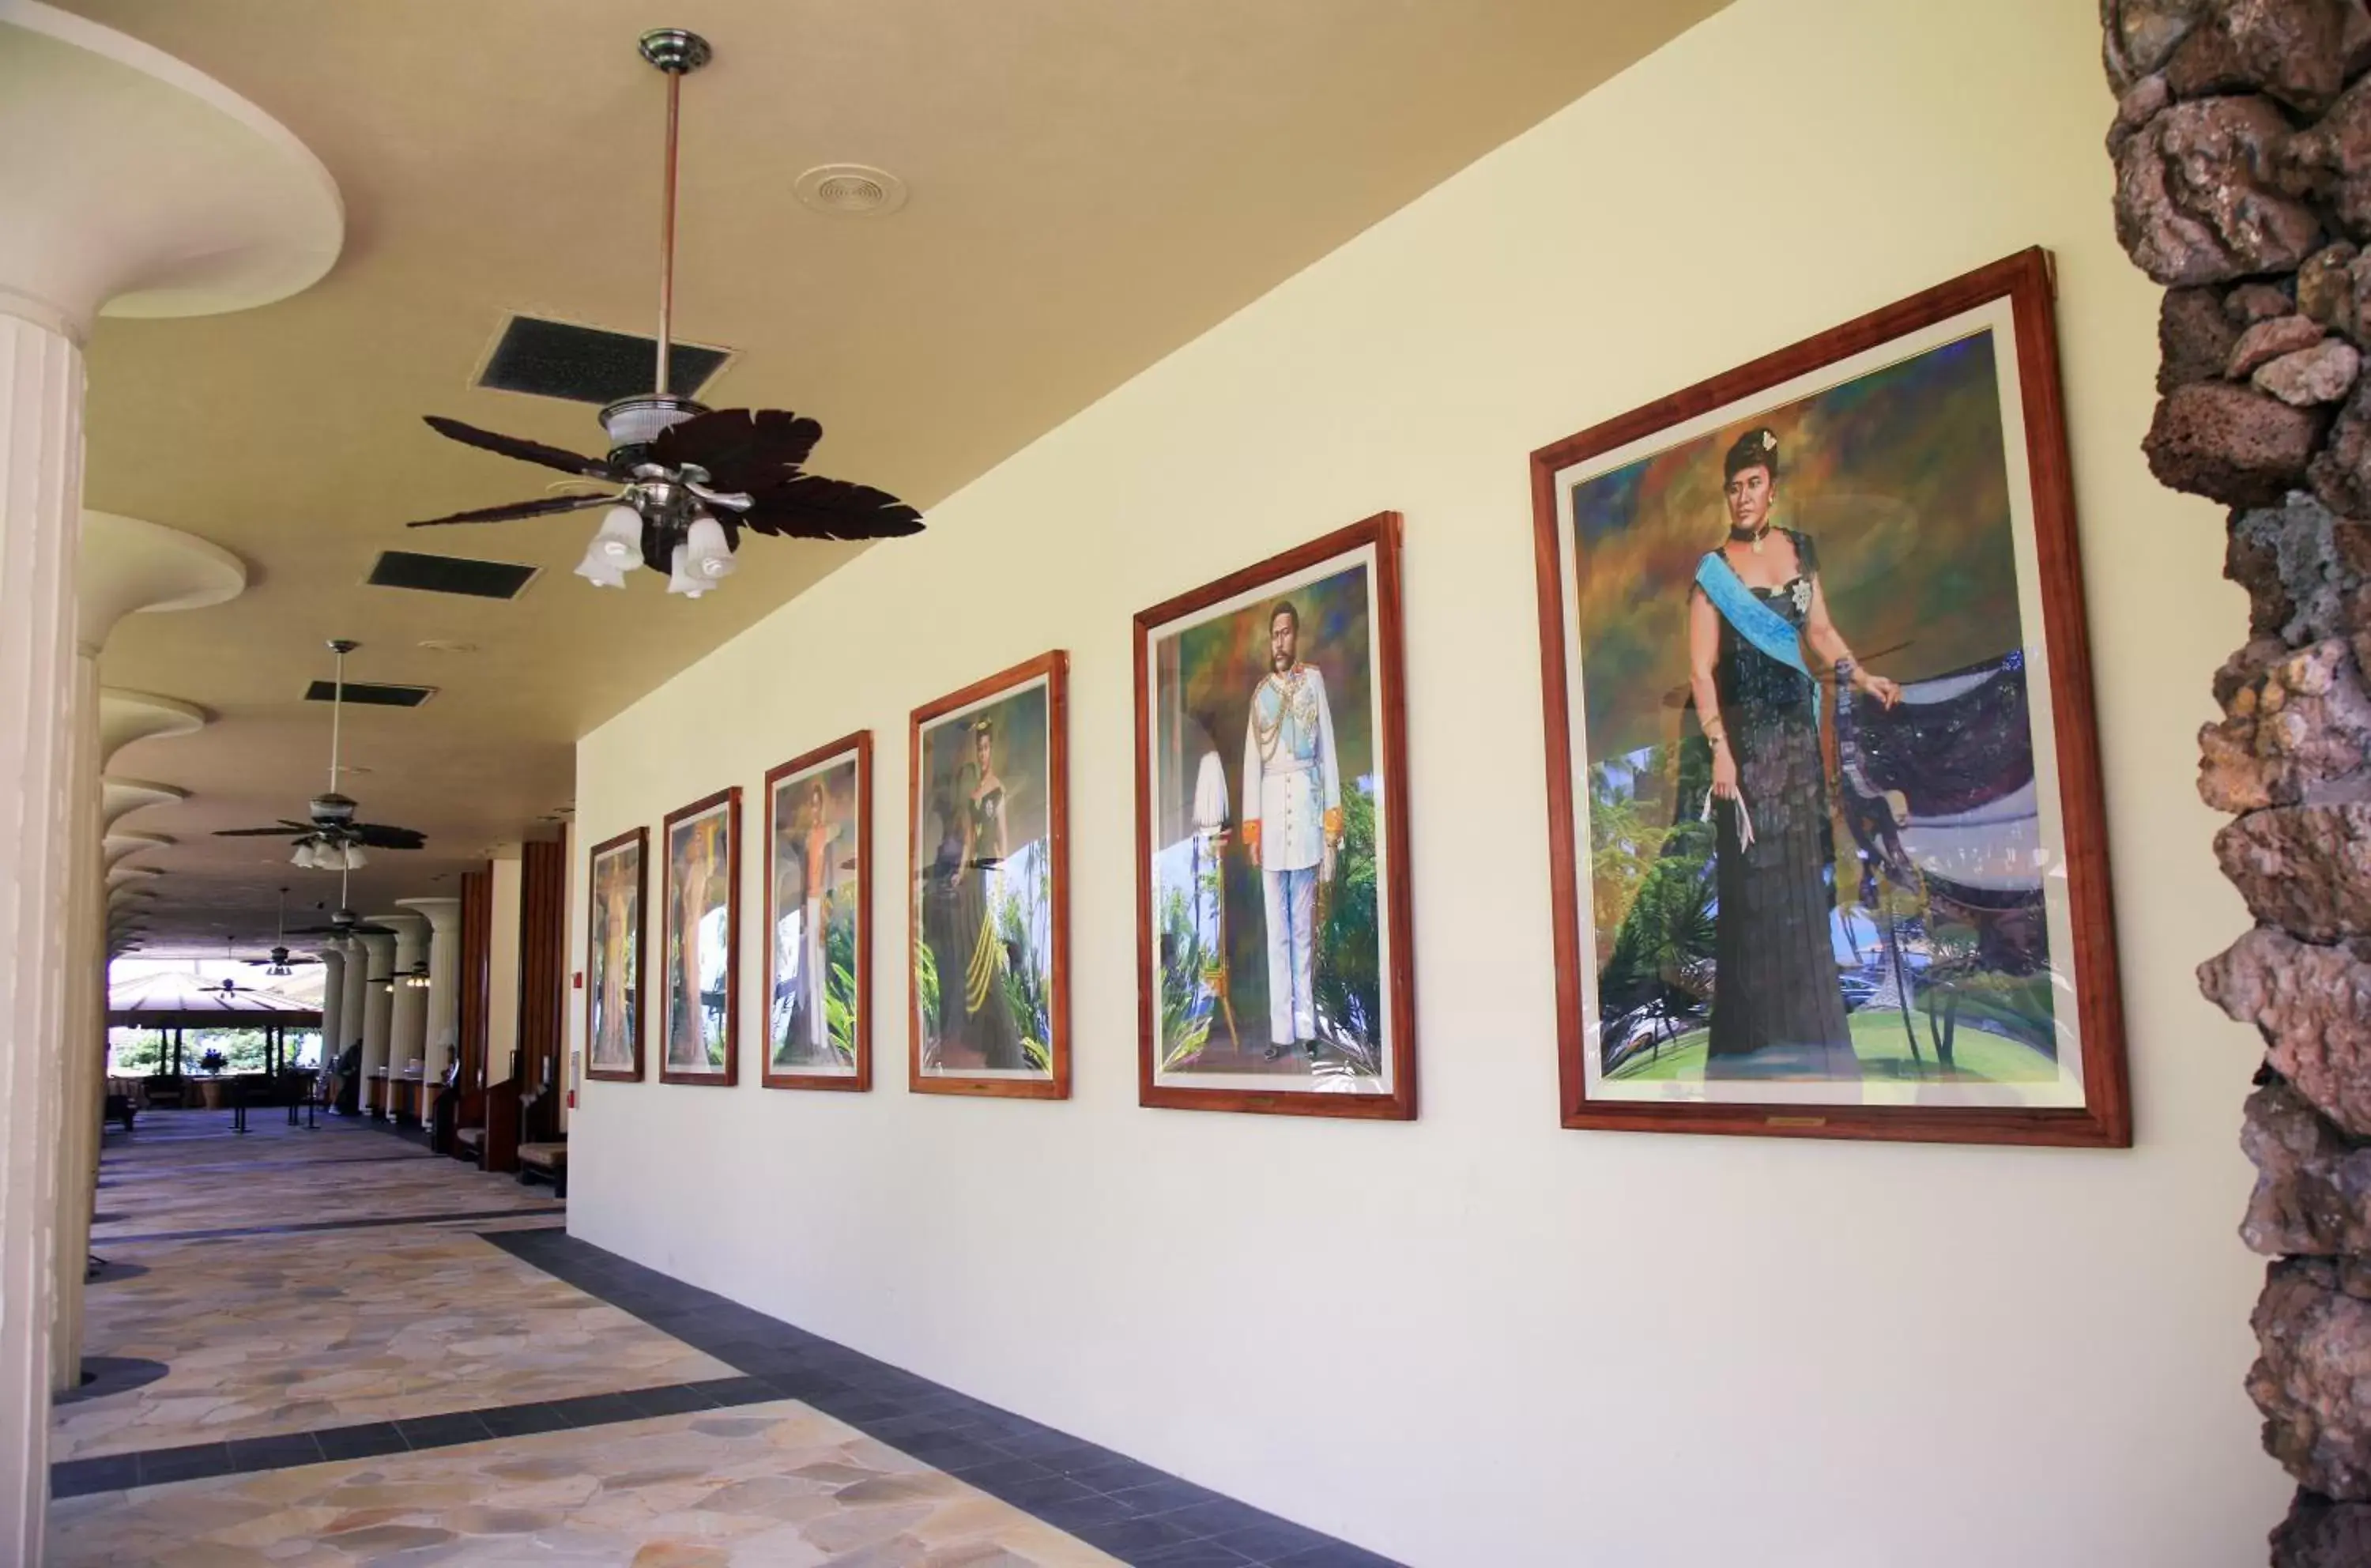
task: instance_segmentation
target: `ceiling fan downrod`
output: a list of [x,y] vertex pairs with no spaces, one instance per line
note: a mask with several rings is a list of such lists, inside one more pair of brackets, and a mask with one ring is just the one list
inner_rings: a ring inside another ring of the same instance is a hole
[[656,29],[643,34],[638,42],[641,54],[666,76],[666,96],[660,267],[660,300],[654,386],[660,398],[671,396],[672,289],[676,228],[679,99],[682,76],[705,65],[712,56],[711,47],[701,36],[682,29]]
[[653,393],[623,398],[603,409],[600,421],[612,444],[611,461],[632,469],[651,442],[665,430],[709,411],[701,403],[672,393],[672,310],[677,207],[680,90],[683,76],[706,65],[713,56],[707,40],[687,29],[669,28],[644,32],[639,41],[640,55],[665,76],[666,86],[659,260],[659,307]]

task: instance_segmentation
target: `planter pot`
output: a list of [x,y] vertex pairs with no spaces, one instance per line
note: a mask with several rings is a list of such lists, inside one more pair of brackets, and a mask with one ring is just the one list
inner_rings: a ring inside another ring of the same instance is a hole
[[224,1105],[227,1085],[220,1078],[201,1079],[200,1088],[204,1107],[210,1110],[220,1110]]

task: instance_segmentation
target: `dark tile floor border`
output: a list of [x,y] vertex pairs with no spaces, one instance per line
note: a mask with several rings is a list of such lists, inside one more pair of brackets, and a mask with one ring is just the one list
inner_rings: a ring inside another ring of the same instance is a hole
[[775,1398],[796,1399],[1129,1563],[1145,1568],[1395,1568],[1390,1560],[1246,1505],[1110,1450],[1008,1412],[570,1237],[559,1227],[481,1233],[481,1239],[735,1367]]
[[625,1391],[364,1423],[306,1431],[61,1460],[52,1466],[52,1494],[64,1498],[177,1481],[195,1480],[456,1446],[496,1437],[596,1426],[665,1415],[777,1401],[785,1396],[755,1378],[738,1377]]
[[561,1216],[567,1213],[565,1206],[543,1205],[521,1208],[401,1215],[293,1223],[284,1225],[248,1227],[95,1237],[93,1246],[184,1240],[239,1239],[308,1233],[340,1229]]

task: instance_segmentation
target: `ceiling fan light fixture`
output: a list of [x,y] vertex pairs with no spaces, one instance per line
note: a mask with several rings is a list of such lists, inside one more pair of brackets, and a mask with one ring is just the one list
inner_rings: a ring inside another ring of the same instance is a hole
[[692,572],[711,583],[732,574],[737,565],[731,544],[720,523],[711,516],[701,514],[695,517],[688,529],[684,547],[686,562]]
[[301,869],[324,869],[318,858],[315,843],[309,839],[300,839],[295,842],[290,859],[291,864]]
[[592,544],[607,561],[620,568],[629,569],[641,564],[642,521],[640,512],[633,506],[621,502],[607,509]]
[[643,524],[640,513],[632,506],[622,502],[609,507],[574,572],[596,587],[624,588],[626,573],[642,564],[641,542]]
[[673,547],[668,593],[696,600],[712,588],[712,581],[697,573],[690,566],[688,546],[679,541]]
[[626,588],[625,571],[612,563],[602,552],[597,543],[588,548],[586,555],[574,570],[574,574],[584,578],[596,588]]

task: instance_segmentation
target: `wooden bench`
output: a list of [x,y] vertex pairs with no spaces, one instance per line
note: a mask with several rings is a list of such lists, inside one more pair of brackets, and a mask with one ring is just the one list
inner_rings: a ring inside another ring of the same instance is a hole
[[533,1181],[539,1179],[550,1182],[556,1197],[565,1197],[567,1190],[567,1145],[564,1141],[523,1143],[517,1148],[519,1167],[517,1179],[522,1185],[531,1184]]

